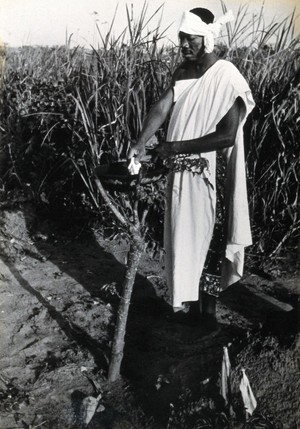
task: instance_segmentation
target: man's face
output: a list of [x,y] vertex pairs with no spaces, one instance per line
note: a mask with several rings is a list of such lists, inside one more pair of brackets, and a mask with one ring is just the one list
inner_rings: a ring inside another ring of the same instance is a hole
[[183,32],[179,32],[179,38],[181,51],[184,58],[185,59],[189,61],[194,61],[198,59],[203,55],[204,51],[204,37],[202,36],[188,34]]

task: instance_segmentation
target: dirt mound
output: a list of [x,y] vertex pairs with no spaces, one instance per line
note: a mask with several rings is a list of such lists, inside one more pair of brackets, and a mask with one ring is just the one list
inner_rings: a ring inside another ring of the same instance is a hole
[[249,378],[258,402],[258,407],[261,412],[268,416],[272,416],[275,428],[297,428],[297,425],[300,420],[300,387],[299,366],[300,336],[296,337],[292,344],[288,347],[280,342],[278,338],[271,336],[264,336],[257,334],[248,338],[249,343],[236,357],[237,364],[233,372],[233,387],[234,391],[238,390],[239,381],[241,377],[241,368],[245,369]]

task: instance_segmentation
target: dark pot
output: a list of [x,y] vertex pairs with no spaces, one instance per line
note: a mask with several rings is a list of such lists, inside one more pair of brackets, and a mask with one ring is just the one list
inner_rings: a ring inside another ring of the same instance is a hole
[[132,189],[139,185],[143,186],[157,181],[161,179],[168,171],[164,168],[157,169],[154,165],[143,163],[141,168],[139,174],[131,175],[128,170],[128,161],[120,161],[107,164],[99,165],[95,170],[95,174],[99,179],[104,187],[113,190],[120,190],[124,191]]

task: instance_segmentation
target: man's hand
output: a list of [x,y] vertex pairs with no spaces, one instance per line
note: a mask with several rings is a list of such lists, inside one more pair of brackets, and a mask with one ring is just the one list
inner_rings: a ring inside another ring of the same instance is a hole
[[131,145],[128,151],[127,158],[129,160],[133,158],[134,157],[137,163],[138,162],[139,162],[144,155],[145,153],[145,147],[137,144],[132,144],[134,145]]

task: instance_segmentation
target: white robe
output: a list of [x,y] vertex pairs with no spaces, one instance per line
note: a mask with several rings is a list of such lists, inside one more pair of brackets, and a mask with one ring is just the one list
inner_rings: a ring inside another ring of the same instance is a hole
[[[218,123],[226,114],[239,96],[244,104],[234,146],[224,151],[227,161],[226,194],[225,198],[227,209],[227,230],[225,258],[223,263],[221,287],[225,288],[239,280],[243,273],[244,247],[252,244],[248,208],[244,156],[243,126],[247,116],[254,106],[254,102],[248,84],[233,64],[224,60],[217,60],[201,78],[176,81],[174,88],[174,106],[170,120],[167,141],[178,141],[194,139],[214,132]],[[196,301],[199,297],[199,282],[211,240],[215,221],[216,197],[215,175],[216,171],[216,151],[202,154],[209,162],[209,170],[200,175],[194,175],[188,171],[169,173],[166,197],[165,228],[164,238],[166,257],[165,256],[166,274],[173,308],[181,309],[184,301]]]

